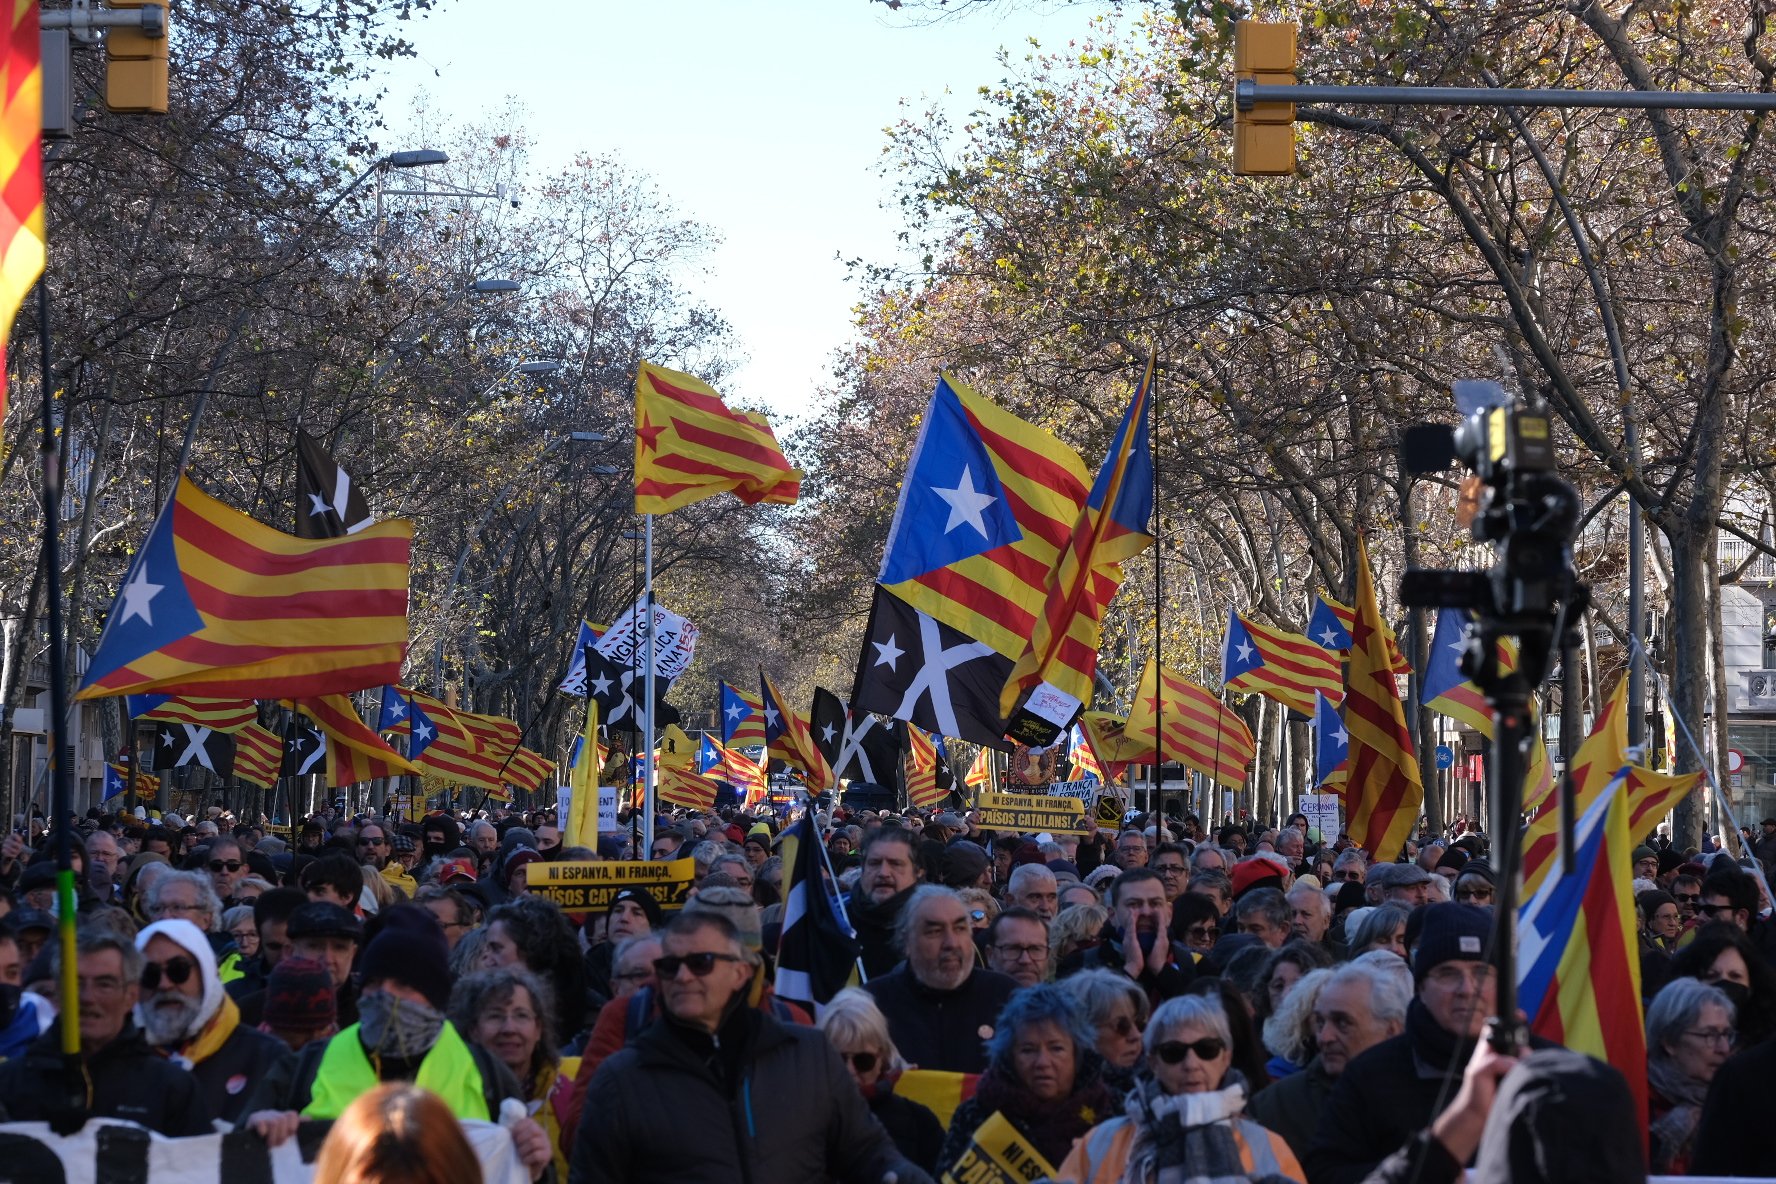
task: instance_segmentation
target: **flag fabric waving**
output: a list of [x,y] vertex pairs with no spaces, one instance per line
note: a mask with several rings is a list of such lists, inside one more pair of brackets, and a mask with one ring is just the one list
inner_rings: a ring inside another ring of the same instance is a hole
[[777,997],[821,1007],[859,977],[860,944],[835,890],[837,878],[826,865],[824,849],[814,829],[813,812],[808,811],[783,834],[780,852],[785,874],[785,892],[774,987]]
[[[1025,650],[1046,599],[1049,579],[1071,539],[1087,494],[1087,471],[1077,454],[1049,433],[1010,414],[947,375],[938,382],[908,464],[878,580],[914,608],[1014,662]],[[1008,670],[993,688],[992,704],[997,704]]]
[[991,749],[983,747],[965,774],[964,783],[968,786],[978,788],[992,788],[994,781],[994,773]]
[[[1593,722],[1591,734],[1579,745],[1567,774],[1572,778],[1577,815],[1582,817],[1629,767],[1627,718],[1627,679],[1620,680]],[[1527,899],[1537,893],[1548,876],[1553,873],[1558,854],[1560,827],[1558,808],[1549,808],[1539,813],[1524,830],[1522,840],[1523,893]]]
[[727,782],[743,795],[745,806],[755,805],[764,798],[768,785],[768,778],[763,766],[753,761],[739,750],[716,743],[714,747],[717,758],[716,763],[704,772],[708,775]]
[[656,767],[656,796],[661,801],[698,811],[713,810],[718,786],[712,778],[702,776],[683,768]]
[[149,768],[158,771],[195,765],[206,769],[219,777],[226,778],[232,774],[235,755],[235,742],[230,734],[191,724],[161,724],[156,727],[153,755]]
[[1551,869],[1519,909],[1518,989],[1520,1006],[1529,1017],[1531,1032],[1614,1065],[1627,1079],[1642,1114],[1647,1103],[1646,1058],[1639,950],[1631,883],[1633,841],[1625,772],[1614,777],[1580,814],[1574,833],[1575,863],[1571,869],[1561,867],[1557,851]]
[[105,769],[102,801],[108,801],[124,793],[128,785],[125,767],[112,763],[107,763]]
[[579,627],[570,660],[569,671],[557,688],[562,692],[580,697],[587,696],[586,654],[597,642],[603,634],[603,628],[582,619]]
[[302,700],[293,705],[325,733],[328,740],[328,786],[335,789],[383,777],[422,772],[419,767],[387,745],[362,719],[348,695],[328,695]]
[[910,806],[921,809],[931,809],[941,801],[946,791],[939,786],[940,762],[936,744],[930,734],[915,725],[906,725],[907,744],[905,782]]
[[725,681],[719,682],[722,743],[729,748],[762,746],[766,743],[762,701],[757,696],[735,687]]
[[1130,763],[1152,752],[1152,742],[1126,736],[1127,718],[1103,712],[1088,711],[1082,714],[1078,726],[1103,770],[1107,785],[1113,785],[1123,778]]
[[[1253,738],[1244,721],[1221,702],[1218,696],[1169,669],[1157,667],[1150,657],[1143,672],[1123,734],[1124,741],[1144,749],[1137,759],[1177,761],[1226,787],[1237,789],[1245,784],[1247,771],[1257,752]],[[1156,727],[1163,730],[1163,740],[1156,738]]]
[[767,743],[767,756],[778,758],[802,770],[806,776],[809,788],[817,791],[832,788],[837,784],[834,772],[812,737],[807,719],[790,709],[770,678],[761,671],[761,697]]
[[[646,676],[628,664],[620,665],[591,647],[584,650],[587,694],[598,702],[603,726],[609,731],[621,731],[639,734],[643,717],[641,699],[645,693]],[[670,681],[655,677],[655,705],[653,723],[656,728],[678,723],[681,717],[677,709],[663,701]]]
[[46,265],[46,223],[42,165],[42,77],[38,3],[34,0],[12,0],[9,34],[4,61],[0,66],[0,95],[4,95],[0,139],[0,319],[0,422],[4,419],[7,405],[5,349],[12,325],[26,297]]
[[728,408],[718,393],[694,377],[642,361],[637,374],[635,405],[635,509],[637,514],[663,514],[728,491],[745,503],[794,504],[799,494],[802,472],[790,465],[781,450],[767,420],[762,415]]
[[[1355,609],[1321,593],[1317,595],[1305,635],[1325,649],[1342,654],[1350,648]],[[1385,627],[1385,636],[1395,673],[1409,674],[1412,668],[1400,648],[1392,627]]]
[[396,680],[407,646],[407,596],[412,523],[398,520],[384,521],[343,539],[303,540],[281,533],[223,505],[182,476],[122,583],[77,700],[162,689],[233,698],[298,698],[354,690]]
[[1316,691],[1339,703],[1344,693],[1339,659],[1301,634],[1264,626],[1231,610],[1222,650],[1222,681],[1224,689],[1263,694],[1303,716],[1311,716]]
[[296,536],[307,539],[334,538],[356,533],[374,523],[363,492],[318,439],[299,429],[297,433],[297,487]]
[[1389,861],[1398,857],[1423,807],[1423,787],[1383,631],[1385,627],[1369,567],[1366,546],[1359,535],[1357,551],[1357,604],[1349,666],[1349,687],[1344,706],[1349,745],[1347,781],[1342,795],[1350,837],[1376,861]]
[[1073,779],[1093,781],[1104,783],[1108,780],[1103,766],[1098,759],[1083,727],[1077,722],[1070,731],[1070,755]]
[[[1489,739],[1495,732],[1491,708],[1479,686],[1465,678],[1460,668],[1461,655],[1466,651],[1470,615],[1464,610],[1444,608],[1438,611],[1425,673],[1420,690],[1420,703],[1427,708],[1460,721]],[[1551,797],[1554,787],[1552,768],[1536,712],[1537,722],[1532,739],[1524,790],[1524,813],[1536,813]],[[1508,672],[1516,668],[1517,651],[1515,642],[1507,637],[1498,643],[1498,662],[1502,671]]]
[[853,709],[878,713],[912,723],[934,733],[1006,750],[1012,746],[1005,738],[1005,721],[998,709],[998,694],[1012,668],[1012,660],[914,607],[889,590],[877,586],[851,696]]
[[275,788],[279,778],[284,744],[277,734],[255,722],[233,733],[236,746],[234,774],[237,778],[265,788]]
[[568,817],[560,820],[563,845],[596,848],[598,839],[596,802],[602,763],[598,755],[598,710],[596,702],[588,700],[581,735],[577,740],[570,763],[570,797]]
[[257,703],[249,699],[203,699],[157,694],[127,696],[128,714],[136,722],[162,722],[190,724],[210,728],[223,732],[235,732],[258,721]]
[[832,692],[816,687],[808,723],[815,743],[837,778],[893,786],[893,773],[899,762],[902,744],[895,725],[882,723],[873,713],[853,713],[847,704]]
[[[1028,643],[1001,692],[999,712],[1011,719],[1011,731],[1015,739],[1037,746],[1050,745],[1092,699],[1103,612],[1124,579],[1121,564],[1153,544],[1154,474],[1149,432],[1149,410],[1155,363],[1151,359],[1048,580],[1044,599]],[[1012,716],[1021,702],[1025,710]]]
[[1345,768],[1349,752],[1349,737],[1338,708],[1322,694],[1316,694],[1316,704],[1314,716],[1315,746],[1315,777],[1317,785],[1327,785],[1339,770]]
[[279,772],[280,776],[305,776],[313,774],[324,774],[326,770],[327,738],[324,732],[300,714],[293,713],[284,734],[282,758]]

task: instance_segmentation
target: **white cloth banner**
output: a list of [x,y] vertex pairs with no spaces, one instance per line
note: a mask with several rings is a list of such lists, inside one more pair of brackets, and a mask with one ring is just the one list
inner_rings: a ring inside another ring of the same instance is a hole
[[[691,662],[699,633],[698,626],[656,603],[654,607],[655,654],[655,675],[670,682],[680,676]],[[594,646],[597,652],[619,667],[636,665],[636,653],[645,650],[646,611],[643,600],[638,599],[635,605],[616,619]]]
[[[141,1181],[147,1184],[312,1184],[315,1164],[304,1160],[299,1136],[274,1149],[250,1131],[169,1139],[131,1123],[95,1118],[73,1135],[55,1135],[46,1123],[0,1123],[0,1184],[107,1181]],[[460,1124],[482,1164],[484,1184],[530,1184],[507,1130],[491,1122],[465,1121]]]

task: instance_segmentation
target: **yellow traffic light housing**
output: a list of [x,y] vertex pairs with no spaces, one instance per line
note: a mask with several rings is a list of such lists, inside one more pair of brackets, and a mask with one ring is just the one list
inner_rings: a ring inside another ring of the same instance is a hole
[[[111,25],[106,32],[106,106],[112,113],[163,114],[168,111],[168,45],[164,17],[157,21],[145,20],[142,26]],[[146,0],[111,0],[111,7],[117,9],[142,9]]]
[[[1251,104],[1249,110],[1241,110],[1236,97],[1235,108],[1234,172],[1238,175],[1278,176],[1294,174],[1296,165],[1294,132],[1295,108],[1294,103],[1260,102]],[[1235,24],[1235,79],[1265,85],[1295,85],[1297,62],[1297,25],[1243,20]]]

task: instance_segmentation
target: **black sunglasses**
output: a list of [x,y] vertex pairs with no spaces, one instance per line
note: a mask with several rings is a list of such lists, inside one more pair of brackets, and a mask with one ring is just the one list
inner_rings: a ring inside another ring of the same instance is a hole
[[196,968],[195,963],[185,957],[175,957],[164,964],[149,962],[145,963],[139,983],[144,990],[153,991],[159,988],[163,975],[172,984],[176,986],[182,985],[188,981]]
[[876,1053],[867,1051],[853,1053],[841,1053],[842,1058],[859,1073],[869,1073],[876,1067],[879,1058]]
[[1167,1041],[1159,1044],[1154,1051],[1166,1064],[1177,1064],[1183,1061],[1187,1053],[1194,1053],[1199,1060],[1206,1062],[1218,1058],[1225,1051],[1226,1045],[1220,1038],[1208,1037],[1189,1043],[1177,1041]]
[[705,977],[709,975],[718,961],[741,962],[741,958],[733,954],[710,952],[696,952],[684,956],[668,955],[654,960],[653,964],[657,977],[663,981],[675,978],[681,966],[687,966],[696,977]]
[[360,845],[375,845],[379,846],[386,845],[387,839],[380,837],[360,837],[358,841]]
[[237,872],[244,866],[240,860],[228,860],[214,859],[209,861],[208,866],[212,872],[221,872],[225,870],[230,873]]

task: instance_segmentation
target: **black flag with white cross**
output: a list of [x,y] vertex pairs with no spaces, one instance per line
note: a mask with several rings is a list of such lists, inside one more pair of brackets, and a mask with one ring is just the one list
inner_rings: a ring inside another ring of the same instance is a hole
[[874,712],[909,722],[943,737],[952,737],[1010,752],[1013,746],[1004,736],[1006,722],[998,710],[1000,689],[1012,671],[1014,661],[925,614],[878,585],[852,691],[851,708],[857,712]]
[[[619,665],[590,646],[584,649],[584,673],[586,693],[599,707],[599,726],[612,730],[639,733],[642,726],[641,701],[644,691],[645,678],[641,671],[626,665]],[[681,718],[677,709],[664,701],[663,697],[669,685],[668,680],[657,677],[655,681],[655,702],[654,725],[656,731],[666,725],[679,723]]]
[[893,785],[900,757],[901,741],[898,725],[868,713],[854,714],[838,696],[822,688],[816,688],[810,715],[810,726],[814,741],[836,776],[847,780]]
[[313,773],[326,773],[327,736],[305,716],[293,715],[284,735],[284,752],[280,776],[301,776]]
[[311,539],[343,537],[371,525],[373,521],[365,497],[346,471],[316,438],[299,429],[297,434],[298,462],[296,533],[299,537]]
[[235,754],[235,741],[233,735],[207,727],[177,723],[163,723],[156,726],[154,753],[150,766],[156,772],[187,766],[200,766],[223,778],[231,776]]

